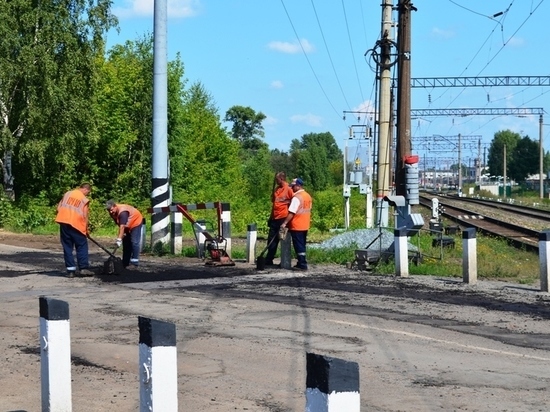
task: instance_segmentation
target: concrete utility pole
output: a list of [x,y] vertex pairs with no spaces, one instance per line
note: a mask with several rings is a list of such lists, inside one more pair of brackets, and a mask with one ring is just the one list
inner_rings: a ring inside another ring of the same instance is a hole
[[462,194],[462,155],[461,148],[462,144],[461,139],[461,135],[459,132],[458,137],[458,177],[457,182],[458,188],[457,186],[458,191],[458,195],[461,196]]
[[[168,175],[168,169],[167,118],[167,0],[155,0],[154,5],[154,29],[153,108],[152,165],[152,185],[151,204],[152,208],[169,206],[171,198]],[[153,213],[152,218],[152,245],[160,241],[165,244],[170,244],[170,213]]]
[[379,74],[380,72],[379,126],[377,177],[376,208],[377,213],[376,222],[376,226],[381,227],[388,227],[388,210],[387,206],[383,201],[384,196],[390,194],[390,139],[392,126],[390,121],[391,111],[392,111],[390,90],[391,86],[391,54],[392,42],[391,37],[393,0],[383,0],[382,7],[382,21],[380,49]]
[[539,117],[539,152],[540,156],[539,165],[539,173],[540,195],[540,199],[544,199],[544,179],[543,174],[544,172],[543,163],[544,154],[543,156],[544,151],[543,146],[543,118],[542,113]]
[[405,160],[411,153],[411,114],[410,105],[411,75],[410,70],[411,48],[411,10],[417,10],[409,0],[399,0],[398,5],[399,18],[398,19],[398,81],[397,110],[397,137],[395,179],[396,195],[406,196],[407,192],[406,187],[406,175]]
[[507,176],[507,152],[506,145],[504,145],[503,150],[503,198],[506,199],[506,194]]

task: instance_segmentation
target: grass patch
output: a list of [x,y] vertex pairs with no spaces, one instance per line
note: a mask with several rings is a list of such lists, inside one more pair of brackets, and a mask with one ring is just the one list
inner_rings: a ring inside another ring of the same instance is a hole
[[[478,234],[476,238],[477,252],[477,273],[479,279],[509,281],[524,284],[532,284],[538,281],[540,276],[539,256],[532,252],[515,248],[503,240]],[[411,239],[412,244],[420,244],[420,251],[422,255],[422,262],[418,265],[411,263],[409,267],[409,273],[416,275],[428,275],[446,277],[462,277],[462,256],[463,252],[461,235],[455,236],[455,249],[448,248],[432,247],[431,243],[433,238],[430,234],[426,233]],[[373,272],[381,274],[395,274],[395,264],[391,261],[377,265]]]

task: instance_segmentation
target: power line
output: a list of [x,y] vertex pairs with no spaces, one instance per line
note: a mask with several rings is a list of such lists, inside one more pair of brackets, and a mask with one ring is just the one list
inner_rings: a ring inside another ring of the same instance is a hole
[[350,47],[354,66],[356,76],[360,93],[361,95],[362,101],[366,100],[364,99],[358,72],[357,67],[357,66],[354,55],[353,46],[349,30],[349,26],[347,18],[346,9],[345,10],[344,0],[341,1],[344,14],[346,26],[348,37]]
[[307,54],[304,49],[294,25],[286,7],[283,0],[280,1],[284,9],[286,14],[289,21],[303,53],[314,76],[322,92],[330,105],[334,111],[340,117],[339,113],[334,106],[331,101],[321,83],[317,75]]
[[348,101],[345,94],[339,78],[332,58],[331,54],[329,50],[323,30],[321,26],[316,8],[313,0],[311,0],[311,3],[314,11],[318,26],[322,36],[325,47],[335,76],[339,87],[347,106],[351,109],[351,106]]

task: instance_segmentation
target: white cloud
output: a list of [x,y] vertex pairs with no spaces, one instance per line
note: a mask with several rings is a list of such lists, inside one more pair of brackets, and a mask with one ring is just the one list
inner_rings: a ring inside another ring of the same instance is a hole
[[[120,18],[127,18],[146,17],[153,16],[154,8],[154,0],[124,0],[124,6],[113,8],[113,13]],[[190,17],[196,15],[200,6],[200,0],[167,0],[167,14],[168,18],[173,18]]]
[[354,112],[360,112],[362,113],[353,114],[349,114],[349,116],[360,116],[362,120],[361,119],[362,122],[365,118],[368,120],[373,121],[373,120],[376,110],[372,101],[368,100],[366,100],[353,109]]
[[444,30],[437,27],[434,27],[432,30],[432,34],[436,37],[442,38],[445,39],[451,38],[455,36],[455,32],[450,30]]
[[262,123],[267,126],[273,126],[279,123],[279,120],[276,118],[269,115],[266,115],[266,117]]
[[515,37],[511,37],[506,44],[511,47],[520,47],[524,45],[525,44],[525,40],[523,38]]
[[322,125],[322,117],[308,113],[309,114],[301,115],[294,115],[290,117],[291,122],[294,123],[303,123],[309,126],[316,127],[321,127]]
[[315,51],[315,47],[306,39],[300,39],[300,42],[295,41],[291,43],[278,41],[273,41],[268,44],[269,49],[289,54],[294,54],[302,52],[302,48],[305,53],[310,53]]
[[270,87],[276,89],[282,89],[284,86],[282,81],[278,80],[274,80],[273,82],[272,80]]

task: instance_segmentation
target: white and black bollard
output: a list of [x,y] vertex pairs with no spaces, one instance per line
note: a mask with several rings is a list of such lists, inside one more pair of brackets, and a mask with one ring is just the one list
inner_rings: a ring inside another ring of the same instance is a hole
[[221,203],[221,225],[222,231],[221,235],[225,240],[225,250],[228,256],[231,258],[232,250],[231,227],[231,216],[230,203]]
[[40,325],[40,348],[41,370],[41,391],[42,411],[68,412],[72,411],[71,368],[70,330],[69,309],[68,302],[44,297],[39,297]]
[[206,237],[203,232],[206,230],[206,220],[198,220],[194,225],[195,234],[197,243],[197,255],[200,259],[205,258],[206,254],[205,245]]
[[539,251],[540,273],[540,285],[541,291],[545,292],[549,292],[550,278],[550,266],[548,261],[550,256],[550,230],[545,230],[539,233]]
[[140,252],[143,252],[146,245],[147,237],[147,231],[146,220],[144,217],[141,227],[140,247]]
[[140,412],[178,412],[177,364],[176,333],[175,324],[143,317],[138,317],[139,331],[139,368],[140,390]]
[[477,251],[476,228],[467,228],[462,232],[463,246],[463,282],[470,284],[477,284]]
[[257,234],[257,227],[256,223],[247,225],[247,233],[246,256],[246,263],[254,263],[255,259],[256,250]]
[[307,361],[306,394],[306,412],[360,412],[359,372],[359,368],[357,363],[310,353],[307,353],[306,357]]
[[408,246],[407,227],[402,227],[394,230],[395,260],[395,265],[396,275],[402,277],[409,277],[408,252]]
[[171,217],[170,229],[171,233],[171,243],[170,245],[171,249],[171,253],[175,255],[181,255],[183,248],[183,214],[178,211],[173,211],[170,213]]

